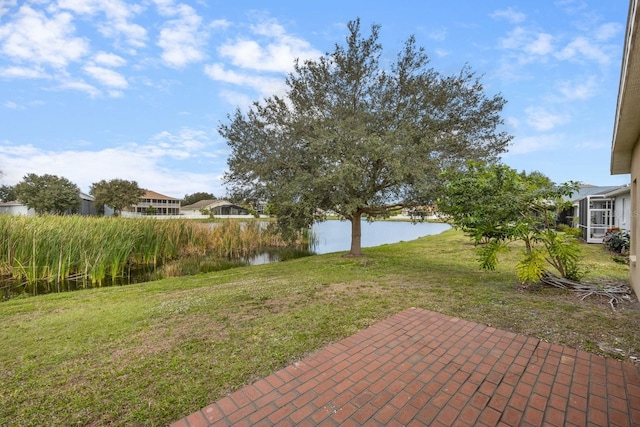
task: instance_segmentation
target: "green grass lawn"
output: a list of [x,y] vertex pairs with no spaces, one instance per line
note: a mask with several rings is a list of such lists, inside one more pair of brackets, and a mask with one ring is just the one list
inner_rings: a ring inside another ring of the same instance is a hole
[[[513,269],[520,249],[504,254],[496,272],[479,271],[474,247],[461,232],[449,231],[436,236],[364,250],[365,258],[345,258],[341,252],[284,262],[135,285],[14,299],[0,304],[0,425],[166,425],[305,355],[409,307],[419,307],[612,357],[640,356],[640,310],[636,297],[612,311],[606,298],[592,297],[581,300],[576,294],[554,289],[525,290],[518,286]],[[585,280],[609,280],[627,281],[628,267],[617,263],[600,245],[583,246],[586,267],[590,272]]]

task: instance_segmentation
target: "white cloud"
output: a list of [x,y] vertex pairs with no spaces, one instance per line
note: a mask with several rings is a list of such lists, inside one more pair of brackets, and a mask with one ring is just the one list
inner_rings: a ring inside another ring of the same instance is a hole
[[495,19],[504,19],[511,23],[518,23],[523,22],[526,18],[526,14],[519,12],[511,7],[506,8],[508,9],[498,10],[494,11],[490,16]]
[[435,49],[435,52],[438,57],[445,57],[450,55],[451,53],[450,51],[442,49]]
[[114,88],[118,88],[122,89],[128,86],[127,80],[119,73],[107,68],[92,65],[88,65],[83,68],[86,73],[93,78],[98,81],[102,84]]
[[285,73],[292,70],[295,59],[305,60],[320,57],[320,52],[315,49],[305,40],[287,34],[284,28],[274,20],[267,20],[251,26],[251,33],[257,37],[250,39],[245,36],[221,45],[218,50],[221,56],[230,59],[233,65],[244,69]]
[[132,23],[131,20],[142,11],[142,7],[136,4],[118,0],[58,0],[58,7],[62,9],[70,10],[80,15],[87,15],[91,16],[103,13],[106,18],[106,22],[99,23],[99,30],[104,36],[117,38],[124,35],[127,44],[136,48],[144,47],[147,37],[146,31],[142,26]]
[[101,51],[96,54],[93,59],[98,64],[106,66],[115,67],[120,67],[126,65],[126,60],[116,54],[104,52]]
[[241,36],[229,40],[218,47],[218,52],[221,57],[229,60],[228,63],[219,62],[206,65],[203,70],[209,78],[236,86],[238,90],[221,89],[220,96],[234,105],[249,105],[253,96],[248,96],[247,89],[257,93],[261,98],[282,94],[286,91],[285,74],[292,71],[296,59],[302,61],[319,57],[321,53],[312,47],[307,41],[291,35],[287,33],[284,27],[274,20],[262,18],[258,23],[249,26],[249,31]]
[[211,79],[225,82],[237,85],[249,84],[250,76],[236,72],[235,71],[225,70],[224,65],[219,63],[211,64],[204,67],[205,74],[207,74]]
[[223,19],[216,19],[218,20],[214,20],[209,24],[210,28],[221,29],[225,29],[231,26],[231,22],[227,20]]
[[251,97],[245,93],[242,93],[235,91],[224,89],[220,91],[219,96],[226,101],[231,105],[242,108],[248,107],[256,100]]
[[550,34],[543,33],[539,33],[536,38],[524,47],[525,52],[535,55],[544,56],[552,52],[553,48],[552,44],[553,38]]
[[624,31],[624,27],[619,23],[606,23],[601,25],[596,29],[594,33],[596,39],[600,41],[607,41],[616,36],[621,32]]
[[[43,174],[47,173],[65,177],[80,186],[81,190],[88,191],[91,184],[100,180],[117,178],[137,181],[141,187],[155,190],[161,193],[176,197],[199,191],[209,191],[220,196],[224,194],[221,174],[208,172],[214,165],[213,170],[223,169],[224,158],[226,151],[217,147],[217,143],[211,140],[206,132],[187,128],[174,133],[162,131],[143,144],[131,144],[91,151],[90,149],[53,151],[28,145],[17,145],[6,142],[0,142],[0,163],[5,174],[2,182],[12,185],[18,182],[28,173]],[[184,158],[178,151],[187,152],[191,157],[204,156],[208,164],[207,172],[185,171],[175,167],[177,162]]]
[[190,63],[198,62],[204,59],[205,55],[203,49],[206,42],[207,35],[202,29],[202,18],[189,6],[184,4],[174,5],[172,1],[168,0],[156,0],[159,12],[166,16],[178,16],[178,18],[166,21],[159,34],[158,46],[163,49],[162,59],[168,66],[176,68],[181,68]]
[[187,128],[183,128],[176,135],[167,131],[163,131],[155,135],[150,138],[151,146],[151,152],[155,155],[160,156],[168,156],[174,158],[186,159],[194,156],[201,157],[212,157],[213,155],[205,151],[206,147],[211,144],[209,134],[204,131]]
[[599,150],[605,148],[605,149],[609,147],[609,146],[608,142],[604,142],[600,140],[601,141],[582,141],[578,143],[577,143],[575,147],[580,150]]
[[13,66],[0,69],[0,77],[9,78],[28,78],[32,79],[45,78],[50,77],[40,67],[28,68],[26,67]]
[[448,34],[447,30],[445,28],[442,28],[428,32],[427,37],[432,40],[439,41],[444,41],[446,38]]
[[81,80],[72,80],[70,81],[64,81],[59,85],[58,89],[63,90],[69,89],[76,90],[87,93],[90,97],[97,97],[102,93],[97,88]]
[[603,65],[608,65],[611,61],[611,57],[598,45],[591,42],[590,40],[583,36],[577,37],[568,44],[560,51],[556,55],[558,59],[565,60],[580,60],[584,58],[586,59],[595,61]]
[[12,7],[16,6],[17,2],[17,0],[0,0],[0,17],[1,17],[9,11],[11,7]]
[[511,116],[510,116],[506,118],[505,121],[506,124],[514,129],[518,129],[520,126],[520,121],[518,118]]
[[44,64],[63,70],[70,62],[77,61],[89,52],[89,44],[87,40],[73,36],[75,29],[72,15],[68,13],[55,13],[50,17],[25,5],[21,7],[11,21],[0,27],[1,52],[16,61],[38,64]]
[[563,134],[548,134],[544,135],[523,137],[515,137],[508,151],[504,156],[527,154],[540,151],[551,151],[559,147],[564,139]]
[[590,77],[576,81],[562,81],[557,83],[557,87],[563,98],[563,100],[567,100],[571,101],[576,100],[586,100],[594,96],[598,88],[597,80],[595,76],[590,76]]
[[259,93],[261,97],[267,97],[273,95],[279,95],[285,93],[286,86],[284,77],[269,77],[230,70],[225,69],[222,64],[217,63],[205,66],[204,71],[207,76],[214,80],[232,84],[238,86],[248,87]]
[[554,114],[541,107],[530,107],[525,109],[527,123],[536,130],[541,131],[548,131],[562,124],[566,123],[567,119],[564,115]]
[[124,96],[124,94],[122,91],[116,90],[108,90],[107,93],[109,97],[114,98],[120,98]]
[[12,101],[7,101],[3,104],[5,108],[15,110],[20,110],[24,109],[24,107]]
[[[547,33],[537,32],[531,31],[521,27],[517,27],[509,33],[506,38],[501,39],[500,44],[502,48],[510,50],[518,51],[524,54],[529,58],[533,55],[540,56],[545,56],[553,51],[553,36]],[[528,59],[525,62],[532,60]]]

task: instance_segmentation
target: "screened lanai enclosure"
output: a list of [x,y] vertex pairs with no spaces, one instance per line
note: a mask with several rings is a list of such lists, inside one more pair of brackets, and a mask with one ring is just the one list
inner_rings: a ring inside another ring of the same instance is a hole
[[614,227],[614,199],[600,195],[593,195],[585,197],[579,201],[579,227],[582,231],[584,240],[588,243],[602,243],[604,235],[610,228]]

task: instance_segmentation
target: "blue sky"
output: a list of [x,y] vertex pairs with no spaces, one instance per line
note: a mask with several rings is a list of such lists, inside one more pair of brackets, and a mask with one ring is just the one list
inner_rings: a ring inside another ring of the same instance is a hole
[[223,197],[226,191],[222,181],[229,149],[216,129],[237,106],[244,109],[252,101],[285,91],[284,80],[295,59],[316,58],[344,40],[347,22],[359,17],[367,34],[371,24],[380,24],[385,57],[392,60],[412,33],[431,58],[432,67],[445,74],[456,74],[466,63],[481,76],[488,95],[500,93],[509,101],[503,111],[504,128],[515,137],[502,162],[519,170],[538,170],[557,182],[573,180],[596,185],[621,185],[629,182],[629,175],[609,175],[610,152],[628,4],[621,0],[496,1],[366,0],[309,2],[240,0],[183,2],[170,0],[92,0],[28,1],[0,0],[0,167],[2,184],[14,185],[27,173],[65,176],[86,192],[94,181],[117,178],[135,180],[143,187],[178,198],[201,190]]

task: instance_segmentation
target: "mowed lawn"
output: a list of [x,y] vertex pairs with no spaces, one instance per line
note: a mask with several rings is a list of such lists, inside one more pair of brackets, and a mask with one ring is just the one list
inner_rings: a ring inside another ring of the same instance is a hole
[[[21,298],[0,303],[0,425],[38,426],[43,425],[166,425],[279,368],[408,307],[419,307],[612,357],[628,359],[640,355],[640,308],[636,297],[612,310],[606,298],[592,296],[581,300],[577,294],[555,289],[522,289],[515,280],[514,267],[521,248],[514,246],[510,252],[503,254],[497,271],[489,272],[478,269],[474,245],[460,232],[451,230],[442,234],[365,250],[364,258],[345,258],[342,253],[322,255],[285,262],[127,286]],[[590,272],[585,280],[627,281],[628,267],[618,263],[599,245],[583,245],[584,267]]]

